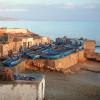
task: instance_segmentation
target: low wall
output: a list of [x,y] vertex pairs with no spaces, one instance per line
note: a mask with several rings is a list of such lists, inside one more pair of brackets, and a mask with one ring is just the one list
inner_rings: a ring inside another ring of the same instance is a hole
[[30,67],[31,69],[32,65],[34,69],[34,66],[42,68],[50,68],[61,69],[65,69],[69,68],[74,65],[78,63],[79,62],[84,62],[86,60],[84,56],[84,50],[80,50],[82,51],[77,51],[76,53],[70,54],[70,55],[63,58],[58,59],[54,60],[50,60],[42,59],[31,60],[25,63],[25,67],[28,68]]
[[21,28],[23,29],[20,28],[7,28],[6,31],[6,33],[28,33],[28,30],[26,29]]
[[[79,62],[81,62],[85,61],[84,53],[83,49],[82,51],[79,51],[75,53],[71,54],[70,55],[60,59],[54,60],[54,65],[56,65],[51,67],[55,67],[57,69],[66,69],[71,67]],[[49,59],[49,63],[51,66],[51,62]]]
[[16,66],[11,68],[14,72],[20,73],[25,72],[28,70],[39,71],[41,71],[45,69],[52,69],[56,70],[57,68],[57,70],[61,69],[65,69],[69,68],[78,63],[86,61],[86,59],[84,55],[84,50],[80,50],[82,51],[78,51],[67,56],[63,58],[53,60],[43,59],[38,59],[34,60],[24,59],[25,60]]

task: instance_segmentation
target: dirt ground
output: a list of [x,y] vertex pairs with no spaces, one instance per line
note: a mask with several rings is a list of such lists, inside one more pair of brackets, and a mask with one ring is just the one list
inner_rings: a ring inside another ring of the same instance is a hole
[[82,69],[95,72],[100,73],[100,62],[90,61],[86,61],[86,62],[78,64]]
[[[45,73],[46,77],[46,89],[45,100],[100,100],[100,73],[96,73],[88,71],[85,71],[81,70],[80,72],[75,74],[69,75],[65,75],[61,73],[51,72],[47,72]],[[91,64],[94,65],[92,64],[96,65],[95,64],[94,62],[90,63],[87,62],[83,63],[83,65]],[[80,64],[76,65],[79,66],[80,66]]]

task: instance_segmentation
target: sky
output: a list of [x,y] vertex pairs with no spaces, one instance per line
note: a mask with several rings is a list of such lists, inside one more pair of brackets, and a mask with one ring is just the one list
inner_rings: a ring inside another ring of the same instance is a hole
[[85,21],[83,20],[90,21],[100,21],[100,0],[0,0],[0,17],[15,18],[15,19],[26,20],[40,20],[45,21],[43,20],[50,21],[61,21],[78,20]]

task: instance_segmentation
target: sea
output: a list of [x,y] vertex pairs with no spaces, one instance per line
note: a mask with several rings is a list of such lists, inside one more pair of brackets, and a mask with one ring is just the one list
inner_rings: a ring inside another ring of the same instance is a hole
[[[32,31],[33,32],[43,36],[51,37],[49,38],[54,39],[57,37],[60,37],[65,36],[73,38],[80,38],[80,37],[96,40],[97,47],[98,46],[100,46],[100,22],[98,21],[0,21],[0,27],[15,28],[26,28]],[[96,51],[96,52],[100,52],[100,47],[98,47]]]

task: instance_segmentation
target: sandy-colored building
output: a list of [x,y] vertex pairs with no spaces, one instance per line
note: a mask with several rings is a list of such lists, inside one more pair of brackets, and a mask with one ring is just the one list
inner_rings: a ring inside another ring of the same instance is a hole
[[20,28],[7,28],[6,31],[6,33],[18,33],[16,34],[20,33],[27,34],[28,33],[28,29]]
[[11,28],[10,29],[4,28],[0,28],[0,57],[3,57],[8,56],[9,52],[13,51],[12,52],[18,51],[22,48],[28,48],[32,46],[32,45],[47,44],[51,42],[51,41],[48,37],[44,37],[40,36],[37,34],[33,33],[26,29],[22,29],[14,28],[15,29]]
[[85,40],[84,45],[85,55],[87,56],[89,54],[94,54],[96,49],[96,41],[90,40]]
[[88,50],[92,49],[90,50],[95,50],[96,48],[96,41],[92,40],[86,40],[84,43],[84,49]]
[[36,74],[32,74],[32,77],[33,75],[35,79],[32,81],[17,80],[13,81],[0,81],[0,100],[42,100],[44,99],[45,91],[45,79],[44,75]]

